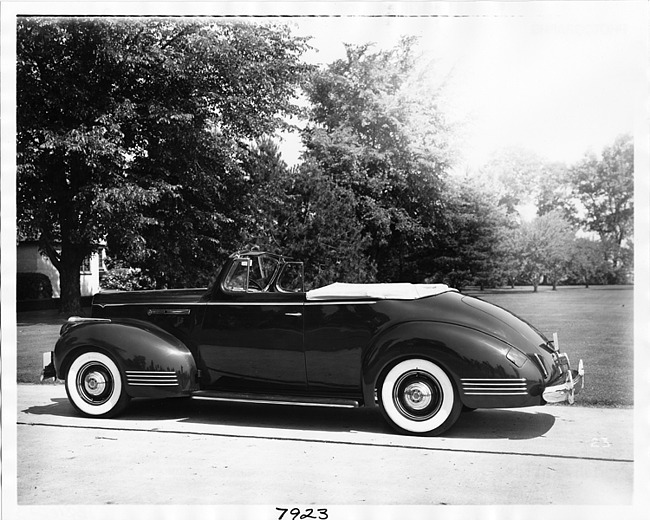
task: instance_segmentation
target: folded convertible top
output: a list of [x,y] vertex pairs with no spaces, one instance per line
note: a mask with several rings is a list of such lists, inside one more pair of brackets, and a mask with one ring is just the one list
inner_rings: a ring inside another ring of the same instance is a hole
[[344,283],[336,283],[309,291],[306,294],[307,301],[341,300],[362,299],[384,299],[413,300],[443,293],[449,291],[456,291],[443,284],[421,284],[399,283],[358,284]]

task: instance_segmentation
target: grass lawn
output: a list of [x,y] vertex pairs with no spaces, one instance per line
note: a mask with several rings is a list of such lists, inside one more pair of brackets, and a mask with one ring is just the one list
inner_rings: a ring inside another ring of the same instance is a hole
[[553,332],[558,332],[560,350],[568,353],[572,366],[577,366],[578,359],[583,359],[585,368],[585,388],[576,398],[576,404],[603,406],[633,406],[634,341],[633,328],[633,307],[634,291],[632,286],[593,286],[588,289],[581,287],[558,287],[557,292],[548,287],[540,287],[538,293],[533,293],[531,288],[502,289],[494,291],[465,291],[472,295],[505,308],[529,322],[551,339]]
[[[576,404],[591,406],[633,406],[633,361],[634,357],[633,326],[633,288],[629,286],[595,286],[588,289],[580,287],[559,287],[556,292],[547,287],[540,287],[538,293],[533,293],[531,288],[502,289],[481,292],[477,291],[464,291],[467,293],[508,309],[529,322],[550,338],[554,332],[558,332],[561,350],[569,354],[572,365],[577,366],[578,359],[584,359],[586,387],[576,399]],[[19,383],[38,383],[41,367],[41,353],[53,349],[61,325],[66,320],[52,311],[39,311],[18,314],[17,379]]]

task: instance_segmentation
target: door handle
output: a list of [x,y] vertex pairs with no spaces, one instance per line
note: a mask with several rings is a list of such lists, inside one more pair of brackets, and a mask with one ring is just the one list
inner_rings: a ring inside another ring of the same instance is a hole
[[160,308],[156,309],[150,309],[146,312],[149,316],[154,315],[189,315],[191,311],[185,308],[178,309],[174,308]]
[[288,312],[290,313],[285,313],[285,316],[299,317],[303,315],[302,314],[301,312]]

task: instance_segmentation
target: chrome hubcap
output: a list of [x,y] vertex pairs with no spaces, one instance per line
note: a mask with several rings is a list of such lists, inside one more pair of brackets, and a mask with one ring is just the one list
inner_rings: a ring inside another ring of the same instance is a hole
[[76,380],[77,391],[80,397],[89,404],[96,405],[101,405],[110,399],[114,390],[114,382],[109,370],[103,364],[96,362],[90,362],[79,370]]
[[404,374],[396,381],[393,392],[393,402],[400,413],[404,416],[412,420],[421,421],[427,420],[436,415],[442,405],[443,397],[442,389],[438,381],[428,373],[417,370],[413,370]]
[[96,396],[100,395],[104,392],[107,383],[104,375],[96,371],[94,371],[87,374],[84,379],[84,386],[85,390],[89,395]]
[[431,388],[423,382],[416,382],[407,386],[404,391],[404,395],[407,405],[414,410],[422,410],[431,404],[432,396]]

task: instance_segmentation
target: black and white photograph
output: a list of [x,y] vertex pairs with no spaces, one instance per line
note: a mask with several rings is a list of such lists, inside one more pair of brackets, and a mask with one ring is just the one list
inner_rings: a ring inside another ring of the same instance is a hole
[[2,519],[235,518],[282,520],[547,518],[550,514],[592,519],[643,518],[650,505],[650,340],[650,4],[646,1],[568,1],[222,2],[1,2],[2,97],[2,285],[2,495]]

